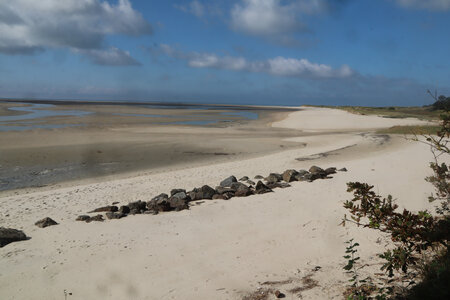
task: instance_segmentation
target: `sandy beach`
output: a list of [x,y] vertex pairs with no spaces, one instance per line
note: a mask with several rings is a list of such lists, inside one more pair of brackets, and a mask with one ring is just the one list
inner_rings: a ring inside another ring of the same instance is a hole
[[[241,299],[261,289],[277,289],[286,294],[286,299],[341,299],[348,278],[342,269],[346,240],[353,238],[361,244],[359,252],[362,263],[379,270],[380,262],[375,255],[384,249],[388,242],[380,233],[352,226],[338,226],[346,211],[341,205],[352,196],[346,192],[346,182],[359,181],[375,185],[375,191],[382,195],[393,195],[400,207],[405,206],[412,210],[431,208],[427,198],[434,188],[423,179],[430,174],[428,163],[433,158],[426,145],[408,140],[402,136],[377,134],[374,130],[399,125],[423,125],[429,122],[412,119],[392,119],[373,116],[364,116],[327,108],[301,107],[300,110],[265,115],[262,111],[258,120],[227,127],[168,126],[163,128],[140,123],[123,126],[104,125],[51,131],[48,140],[42,140],[40,131],[21,132],[25,138],[13,143],[15,135],[7,132],[2,135],[1,154],[20,162],[37,148],[47,147],[48,161],[42,158],[44,164],[62,164],[61,157],[52,154],[67,148],[66,154],[75,157],[85,149],[84,133],[90,133],[89,151],[102,151],[93,156],[131,145],[129,155],[142,155],[141,168],[129,168],[119,174],[100,172],[94,179],[82,177],[74,181],[0,192],[0,226],[23,230],[31,239],[10,244],[0,249],[0,299],[64,299],[64,291],[71,293],[66,299]],[[148,201],[155,196],[175,188],[191,189],[206,184],[215,187],[228,176],[248,176],[251,180],[256,176],[293,169],[308,169],[312,166],[346,168],[348,172],[339,172],[328,179],[311,182],[292,182],[290,188],[274,189],[274,193],[222,200],[191,201],[189,210],[161,213],[157,215],[131,215],[122,219],[88,223],[75,221],[76,217],[96,208],[117,202],[120,206],[136,200]],[[33,224],[44,217],[50,217],[60,224],[40,229]],[[175,150],[194,153],[190,159],[172,161],[170,153]],[[145,157],[161,153],[160,165],[147,164]],[[35,156],[26,163],[33,165],[37,161]],[[152,143],[142,143],[143,138],[150,139]],[[125,156],[117,156],[115,160],[124,160]],[[152,152],[155,144],[161,146]]]

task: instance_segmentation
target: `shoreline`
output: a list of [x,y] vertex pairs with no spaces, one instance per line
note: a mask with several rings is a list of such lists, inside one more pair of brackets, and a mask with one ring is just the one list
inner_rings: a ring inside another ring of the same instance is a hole
[[[283,150],[252,158],[239,159],[165,172],[45,190],[37,189],[29,193],[0,198],[0,205],[4,208],[0,216],[1,225],[23,230],[32,239],[10,244],[0,250],[0,273],[0,296],[55,298],[65,289],[80,298],[141,299],[167,298],[186,299],[239,299],[257,290],[267,281],[289,281],[293,284],[275,285],[283,291],[303,285],[301,279],[308,276],[319,285],[301,292],[303,299],[325,299],[340,298],[347,280],[342,269],[345,241],[352,237],[361,244],[359,253],[363,263],[369,263],[372,269],[380,268],[375,256],[388,243],[381,234],[360,228],[338,226],[345,212],[342,203],[351,197],[346,191],[346,182],[358,180],[374,184],[381,195],[392,194],[399,205],[415,210],[431,207],[426,198],[433,189],[423,178],[429,173],[428,165],[431,155],[425,145],[408,141],[397,136],[387,139],[355,127],[352,132],[314,132],[304,136],[286,137],[303,147]],[[293,182],[291,187],[271,193],[227,200],[208,200],[187,210],[151,215],[137,215],[118,220],[88,223],[74,221],[77,216],[98,207],[117,202],[121,205],[138,200],[148,201],[154,196],[175,188],[189,189],[207,184],[213,187],[230,175],[251,177],[292,169],[304,169],[312,166],[347,168],[349,172],[340,172],[331,179],[311,182]],[[61,224],[43,229],[34,226],[34,222],[48,216]],[[298,112],[289,114],[292,122],[286,125],[300,128],[307,117]],[[326,109],[315,122],[322,124],[327,120],[328,128],[333,128],[333,120]],[[318,156],[312,160],[297,159],[330,152],[334,155]]]

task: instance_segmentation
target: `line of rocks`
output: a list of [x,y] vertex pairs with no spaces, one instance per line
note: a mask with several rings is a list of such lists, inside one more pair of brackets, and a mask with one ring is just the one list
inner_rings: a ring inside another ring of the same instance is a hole
[[[161,212],[178,211],[189,209],[189,203],[193,201],[208,199],[219,199],[226,200],[236,197],[244,197],[255,194],[262,194],[272,192],[276,188],[285,188],[290,186],[289,182],[298,181],[304,181],[311,182],[318,179],[332,178],[328,176],[334,174],[338,171],[348,171],[344,168],[337,170],[334,167],[325,169],[316,166],[312,166],[309,170],[299,170],[289,169],[280,174],[278,173],[271,173],[266,177],[258,175],[253,178],[258,180],[256,184],[246,176],[243,177],[238,181],[235,176],[231,176],[223,180],[215,189],[207,185],[192,190],[188,192],[184,189],[173,189],[170,193],[170,195],[163,193],[146,202],[139,200],[119,207],[115,205],[100,207],[88,213],[105,213],[106,219],[120,219],[129,215],[142,214],[157,214]],[[25,240],[29,239],[22,230],[0,227],[0,248],[12,242]],[[88,222],[105,220],[102,214],[97,214],[93,216],[87,215],[78,216],[75,220]],[[36,222],[35,225],[42,228],[59,224],[51,218],[47,217]]]
[[[245,197],[256,194],[262,194],[272,192],[276,188],[285,188],[290,187],[290,182],[297,181],[302,181],[311,182],[318,179],[332,178],[328,176],[336,173],[337,169],[333,167],[325,169],[316,166],[312,166],[309,170],[299,170],[289,169],[280,174],[278,173],[271,173],[266,177],[259,175],[255,176],[256,184],[246,176],[238,180],[235,176],[231,176],[223,180],[215,189],[207,185],[188,191],[184,189],[175,189],[171,190],[170,194],[162,193],[154,197],[148,202],[139,200],[119,207],[115,205],[100,207],[93,210],[87,213],[105,213],[106,219],[120,219],[129,215],[144,214],[157,214],[161,212],[178,211],[189,209],[189,203],[193,201],[213,199],[228,200],[234,197]],[[104,221],[103,214],[98,214],[94,216],[81,215],[76,218],[77,221],[84,221],[88,223],[94,221]],[[337,171],[347,171],[344,167]]]

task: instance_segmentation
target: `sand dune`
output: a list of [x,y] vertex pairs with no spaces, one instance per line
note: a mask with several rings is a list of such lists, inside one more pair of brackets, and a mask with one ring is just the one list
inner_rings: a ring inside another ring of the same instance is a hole
[[[285,150],[263,156],[153,174],[147,173],[135,177],[53,189],[44,191],[35,189],[30,192],[0,198],[0,225],[24,230],[31,240],[10,244],[0,249],[0,299],[63,299],[65,289],[73,294],[67,299],[239,299],[265,285],[265,281],[285,281],[272,286],[288,294],[288,299],[298,299],[298,293],[289,293],[288,289],[304,286],[301,279],[307,276],[317,281],[317,286],[301,292],[302,299],[340,299],[347,278],[342,269],[345,241],[352,237],[361,244],[360,254],[362,262],[370,264],[372,269],[380,267],[374,256],[386,246],[386,240],[376,232],[338,225],[345,212],[341,204],[351,196],[346,192],[346,182],[359,180],[374,184],[378,193],[394,195],[400,205],[415,210],[430,207],[426,200],[433,188],[423,180],[430,171],[427,165],[432,156],[425,145],[396,137],[377,136],[367,130],[397,125],[422,124],[417,120],[403,120],[351,115],[345,112],[329,109],[308,108],[302,111],[292,113],[285,119],[272,125],[306,131],[320,131],[320,134],[290,138],[291,142],[303,143],[304,147]],[[208,200],[187,210],[156,215],[136,215],[121,219],[89,224],[75,221],[76,216],[97,207],[110,204],[116,201],[122,204],[137,200],[147,200],[160,193],[175,188],[191,188],[205,184],[215,186],[228,175],[253,177],[292,168],[303,169],[312,165],[346,167],[349,171],[336,173],[332,179],[292,183],[292,187],[265,194],[227,200]],[[33,226],[34,222],[46,216],[53,218],[59,225],[43,229]]]

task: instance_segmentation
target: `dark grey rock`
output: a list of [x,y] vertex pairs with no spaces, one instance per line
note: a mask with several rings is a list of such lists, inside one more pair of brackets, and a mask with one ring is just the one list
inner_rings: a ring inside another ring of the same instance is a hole
[[159,212],[164,211],[168,211],[172,210],[172,209],[169,202],[169,198],[167,194],[163,193],[155,197],[147,203],[147,208],[150,210]]
[[186,190],[184,189],[172,189],[170,195],[172,196],[178,193],[182,192],[186,193]]
[[277,182],[273,183],[267,183],[267,187],[271,188],[269,189],[280,188],[286,188],[291,186],[291,185],[285,182]]
[[118,219],[122,218],[126,216],[126,214],[118,212],[108,212],[105,214],[108,219]]
[[272,189],[271,189],[267,186],[261,181],[258,181],[255,188],[255,194],[262,194],[270,192],[273,192]]
[[343,172],[347,172],[348,171],[345,167],[340,169],[337,171]]
[[234,190],[229,187],[223,187],[220,186],[216,187],[216,193],[218,194],[222,194],[232,192],[234,193]]
[[118,212],[123,214],[127,214],[131,211],[130,210],[129,206],[121,206],[118,211]]
[[290,169],[283,172],[282,177],[285,182],[288,182],[297,181],[296,177],[295,177],[298,173],[297,171],[293,169]]
[[0,247],[3,247],[8,244],[13,242],[20,241],[28,239],[24,232],[20,230],[9,228],[0,227]]
[[332,167],[325,169],[325,173],[328,175],[333,174],[335,174],[337,169],[335,167]]
[[36,222],[35,225],[41,228],[44,228],[49,226],[58,225],[58,223],[52,219],[48,217],[45,218]]
[[302,169],[297,172],[299,174],[297,175],[303,176],[309,173],[307,170]]
[[90,219],[90,216],[86,215],[81,215],[77,217],[76,220],[77,221],[86,221]]
[[244,197],[253,194],[253,191],[247,185],[240,183],[233,183],[231,187],[235,192],[234,195],[236,197]]
[[223,187],[230,187],[232,183],[238,182],[237,181],[237,180],[235,176],[231,176],[227,178],[220,182],[220,186]]
[[132,214],[138,214],[142,213],[147,210],[147,203],[143,201],[139,200],[138,201],[132,202],[130,202],[127,206],[129,207],[131,215]]
[[243,176],[243,177],[238,180],[241,181],[245,181],[249,180],[249,177],[247,176]]
[[266,183],[274,183],[279,182],[283,179],[281,174],[275,173],[271,173],[264,179],[268,182]]
[[264,177],[260,175],[257,175],[253,178],[256,179],[264,179]]
[[87,220],[85,221],[88,223],[92,222],[93,221],[97,221],[102,222],[104,221],[103,216],[99,214],[100,215],[98,215],[91,217]]
[[196,188],[189,192],[189,195],[192,201],[196,200],[207,199],[212,199],[213,195],[216,194],[216,191],[211,187],[207,185],[205,185],[200,188]]
[[103,207],[97,208],[87,213],[104,212],[114,212],[118,211],[118,207],[116,206],[107,206]]
[[254,182],[250,180],[245,181],[250,185],[255,185],[255,182]]

